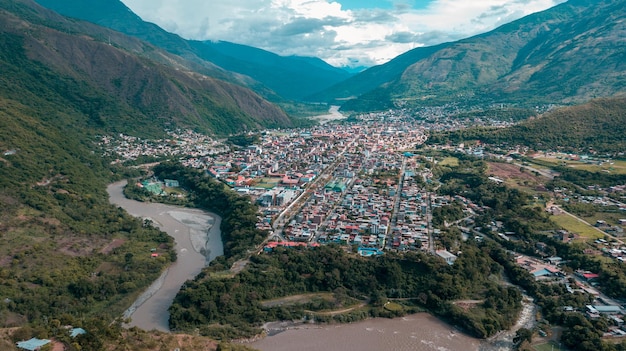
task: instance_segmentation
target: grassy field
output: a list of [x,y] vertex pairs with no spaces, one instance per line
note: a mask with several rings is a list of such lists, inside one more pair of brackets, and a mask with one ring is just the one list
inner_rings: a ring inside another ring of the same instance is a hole
[[281,179],[276,177],[266,177],[264,178],[260,178],[256,184],[254,186],[267,189],[271,189],[277,186]]
[[[601,165],[584,164],[580,165],[573,165],[570,167],[591,172],[604,172],[612,174],[626,174],[626,166],[617,166],[604,163]],[[622,161],[617,161],[620,162]]]
[[[556,163],[552,166],[548,166],[542,163],[538,162],[534,162],[532,161],[536,159],[531,159],[526,163],[530,166],[536,169],[543,170],[551,170],[552,168],[552,167],[557,165]],[[551,164],[550,162],[549,164]]]
[[584,223],[573,217],[566,214],[561,214],[559,215],[551,216],[550,219],[555,223],[563,228],[568,231],[579,235],[585,239],[593,239],[593,240],[604,237],[604,234],[600,231],[589,225]]
[[270,300],[262,301],[261,304],[265,307],[288,306],[292,305],[308,303],[315,299],[323,299],[329,301],[334,301],[335,299],[333,293],[313,293],[309,294],[302,294],[289,296]]
[[387,302],[384,306],[385,309],[393,312],[394,311],[401,311],[404,309],[403,306],[397,303],[393,302]]
[[626,213],[622,212],[597,212],[590,216],[582,216],[581,218],[588,222],[592,224],[596,223],[598,220],[602,220],[606,221],[610,225],[614,226],[619,225],[619,219],[626,219]]
[[458,158],[454,157],[445,157],[441,162],[440,160],[439,165],[446,166],[450,166],[455,167],[459,165],[459,161]]
[[614,160],[609,163],[605,162],[598,164],[598,162],[589,162],[578,161],[559,159],[551,157],[537,157],[536,160],[557,165],[565,165],[572,168],[592,172],[605,172],[615,174],[626,174],[626,161],[620,160]]

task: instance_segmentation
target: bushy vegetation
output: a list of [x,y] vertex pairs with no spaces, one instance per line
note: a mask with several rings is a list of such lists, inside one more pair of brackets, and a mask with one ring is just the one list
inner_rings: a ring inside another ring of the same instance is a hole
[[483,128],[476,128],[447,132],[436,133],[429,138],[428,143],[436,144],[446,142],[460,143],[466,141],[479,140],[486,143],[494,144],[523,145],[540,150],[589,151],[590,149],[600,152],[614,153],[623,151],[626,147],[626,142],[623,136],[626,131],[626,99],[620,98],[612,99],[599,99],[583,105],[558,109],[543,116],[525,121],[515,126],[503,129]]
[[[452,267],[435,256],[419,253],[410,253],[399,255],[390,253],[378,258],[362,258],[345,252],[342,248],[330,245],[314,249],[278,249],[270,254],[253,256],[246,269],[229,279],[211,273],[220,267],[210,267],[192,282],[188,282],[177,296],[170,310],[170,326],[176,330],[190,330],[199,326],[202,333],[218,338],[246,337],[258,332],[258,326],[266,321],[300,319],[311,315],[306,310],[312,306],[305,304],[286,305],[275,307],[263,307],[262,301],[288,296],[316,292],[329,292],[338,297],[346,295],[369,302],[369,307],[364,310],[355,310],[346,315],[323,318],[315,316],[318,321],[338,321],[345,322],[370,316],[398,316],[407,312],[397,311],[390,313],[382,307],[391,299],[409,299],[414,306],[406,311],[415,311],[417,306],[430,310],[478,337],[487,337],[502,329],[510,327],[520,309],[521,294],[514,288],[504,288],[488,278],[492,274],[497,276],[502,269],[482,251],[473,246],[463,246],[463,253]],[[452,301],[467,298],[484,299],[484,303],[474,309],[466,311],[454,305]]]

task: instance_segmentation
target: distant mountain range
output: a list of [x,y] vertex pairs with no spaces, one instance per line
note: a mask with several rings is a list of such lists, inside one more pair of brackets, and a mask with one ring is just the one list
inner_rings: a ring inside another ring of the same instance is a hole
[[40,4],[64,15],[89,21],[141,39],[189,60],[214,69],[223,69],[246,77],[237,76],[228,78],[229,73],[223,71],[210,73],[214,77],[236,81],[252,88],[267,98],[274,100],[279,98],[262,88],[267,88],[286,99],[299,99],[327,88],[350,77],[351,73],[332,66],[317,58],[293,56],[286,57],[253,47],[221,41],[202,41],[186,40],[155,25],[144,21],[118,0],[90,0],[87,7],[84,0],[35,0]]
[[329,65],[319,59],[298,57],[283,57],[257,48],[221,41],[214,42],[186,40],[142,20],[120,1],[94,0],[87,7],[82,0],[37,0],[40,4],[66,15],[87,20],[144,40],[203,67],[203,73],[249,87],[272,101],[290,99],[343,104],[342,110],[369,111],[403,106],[434,105],[452,102],[469,104],[509,103],[527,106],[552,103],[567,104],[583,102],[594,98],[624,94],[626,69],[626,23],[620,19],[626,17],[626,0],[611,1],[573,0],[502,26],[490,32],[459,41],[411,50],[382,65],[373,67],[355,75]]
[[309,98],[318,101],[346,101],[343,110],[368,110],[410,105],[430,105],[451,102],[466,102],[470,104],[490,102],[508,102],[528,105],[542,103],[576,103],[599,97],[622,95],[626,92],[626,29],[626,0],[612,1],[571,0],[548,10],[530,15],[484,34],[455,42],[431,47],[416,48],[380,66],[374,67]]
[[293,125],[289,117],[279,108],[245,87],[199,74],[210,69],[167,52],[147,43],[87,22],[70,20],[40,6],[29,0],[0,0],[0,32],[3,38],[2,77],[3,84],[0,89],[2,95],[28,105],[37,100],[45,101],[54,111],[54,103],[81,113],[90,120],[90,125],[100,130],[139,133],[162,133],[165,127],[171,128],[182,127],[223,134],[268,127],[285,127]]

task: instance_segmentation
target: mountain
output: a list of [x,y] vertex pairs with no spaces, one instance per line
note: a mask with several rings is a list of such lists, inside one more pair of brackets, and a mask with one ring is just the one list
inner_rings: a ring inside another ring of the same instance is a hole
[[311,98],[326,101],[332,98],[359,98],[344,104],[344,109],[362,110],[402,105],[423,104],[437,104],[460,101],[469,103],[506,102],[525,104],[583,102],[595,97],[611,96],[626,93],[626,52],[622,49],[626,43],[626,23],[622,20],[626,15],[626,0],[608,1],[572,0],[565,3],[507,24],[487,33],[462,40],[433,47],[414,49],[381,66],[374,67]]
[[342,100],[354,99],[387,83],[399,76],[405,71],[407,67],[416,62],[426,58],[451,44],[445,43],[439,45],[428,47],[420,47],[407,52],[382,65],[374,66],[327,89],[307,97],[307,100],[316,101],[327,101],[335,99]]
[[327,88],[351,76],[348,72],[330,65],[318,58],[294,56],[280,56],[267,51],[248,46],[222,41],[205,41],[201,42],[191,42],[198,52],[203,52],[208,47],[219,53],[218,55],[203,55],[202,57],[230,71],[247,75],[269,87],[282,97],[290,99],[299,99]]
[[270,52],[253,47],[221,41],[202,41],[186,40],[174,34],[167,32],[154,24],[143,21],[119,0],[92,0],[87,7],[82,0],[36,0],[39,4],[67,16],[83,19],[141,39],[199,64],[210,64],[246,77],[234,76],[232,80],[252,88],[270,99],[272,94],[264,90],[268,88],[283,98],[296,100],[327,88],[349,77],[351,73],[331,66],[319,59],[294,56],[280,56]]
[[[78,70],[98,67],[85,64],[81,67],[65,62],[64,56],[74,56],[73,61],[102,61],[98,56],[114,60],[110,65],[126,63],[124,58],[132,55],[96,40],[82,31],[89,29],[29,2],[17,0],[0,0],[0,209],[0,272],[2,279],[0,294],[4,302],[0,308],[0,323],[7,327],[60,319],[66,324],[75,322],[87,328],[86,319],[91,317],[104,322],[105,327],[128,306],[129,302],[159,276],[166,263],[143,258],[142,252],[147,247],[172,246],[171,240],[157,231],[142,227],[141,222],[109,204],[104,187],[112,177],[113,168],[93,147],[98,133],[136,129],[145,133],[155,133],[146,116],[103,88],[97,88],[87,73]],[[148,64],[148,59],[135,57],[136,69]],[[104,249],[113,242],[126,243],[115,250]],[[126,270],[125,257],[132,257]],[[135,39],[138,49],[142,45]],[[145,78],[155,79],[156,74]],[[164,252],[164,259],[170,255]]]
[[[67,330],[58,326],[73,324],[89,330],[90,337],[72,340],[73,349],[101,350],[104,338],[121,338],[121,330],[113,330],[120,323],[112,323],[162,272],[176,256],[173,238],[110,204],[104,187],[111,181],[140,176],[140,170],[113,165],[96,144],[102,136],[123,133],[139,136],[164,137],[164,129],[187,128],[220,135],[268,126],[291,126],[291,120],[278,108],[247,88],[203,75],[193,70],[197,65],[140,40],[87,22],[66,18],[29,0],[0,0],[0,268],[1,284],[0,324],[6,327],[49,324],[50,328],[34,331],[28,327],[18,330],[24,338],[67,336]],[[149,257],[151,247],[160,251],[158,259]]]
[[[49,96],[56,96],[67,101],[67,106],[71,106],[82,112],[96,125],[104,130],[121,131],[131,133],[163,130],[165,126],[191,128],[223,135],[239,131],[268,127],[293,125],[283,111],[246,88],[202,75],[193,70],[194,64],[141,41],[86,22],[69,20],[41,7],[30,1],[11,1],[3,0],[0,4],[13,13],[3,12],[0,21],[2,34],[7,38],[12,38],[3,77],[11,88],[6,90],[7,96],[16,96],[17,91],[24,91],[23,96],[33,95],[40,91],[51,91]],[[31,72],[35,68],[47,71],[51,78],[48,83]],[[18,59],[20,65],[10,65]]]

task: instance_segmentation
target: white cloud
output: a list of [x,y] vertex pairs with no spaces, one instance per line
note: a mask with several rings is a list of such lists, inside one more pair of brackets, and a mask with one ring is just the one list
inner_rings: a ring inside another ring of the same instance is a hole
[[283,55],[317,56],[336,66],[349,65],[355,66],[381,64],[412,48],[459,39],[490,30],[498,26],[529,14],[549,8],[566,0],[434,0],[424,9],[412,9],[407,6],[397,6],[392,10],[372,9],[346,10],[342,8],[340,0],[127,0],[121,0],[145,20],[156,23],[165,29],[189,39],[210,40],[223,40],[258,47]]

